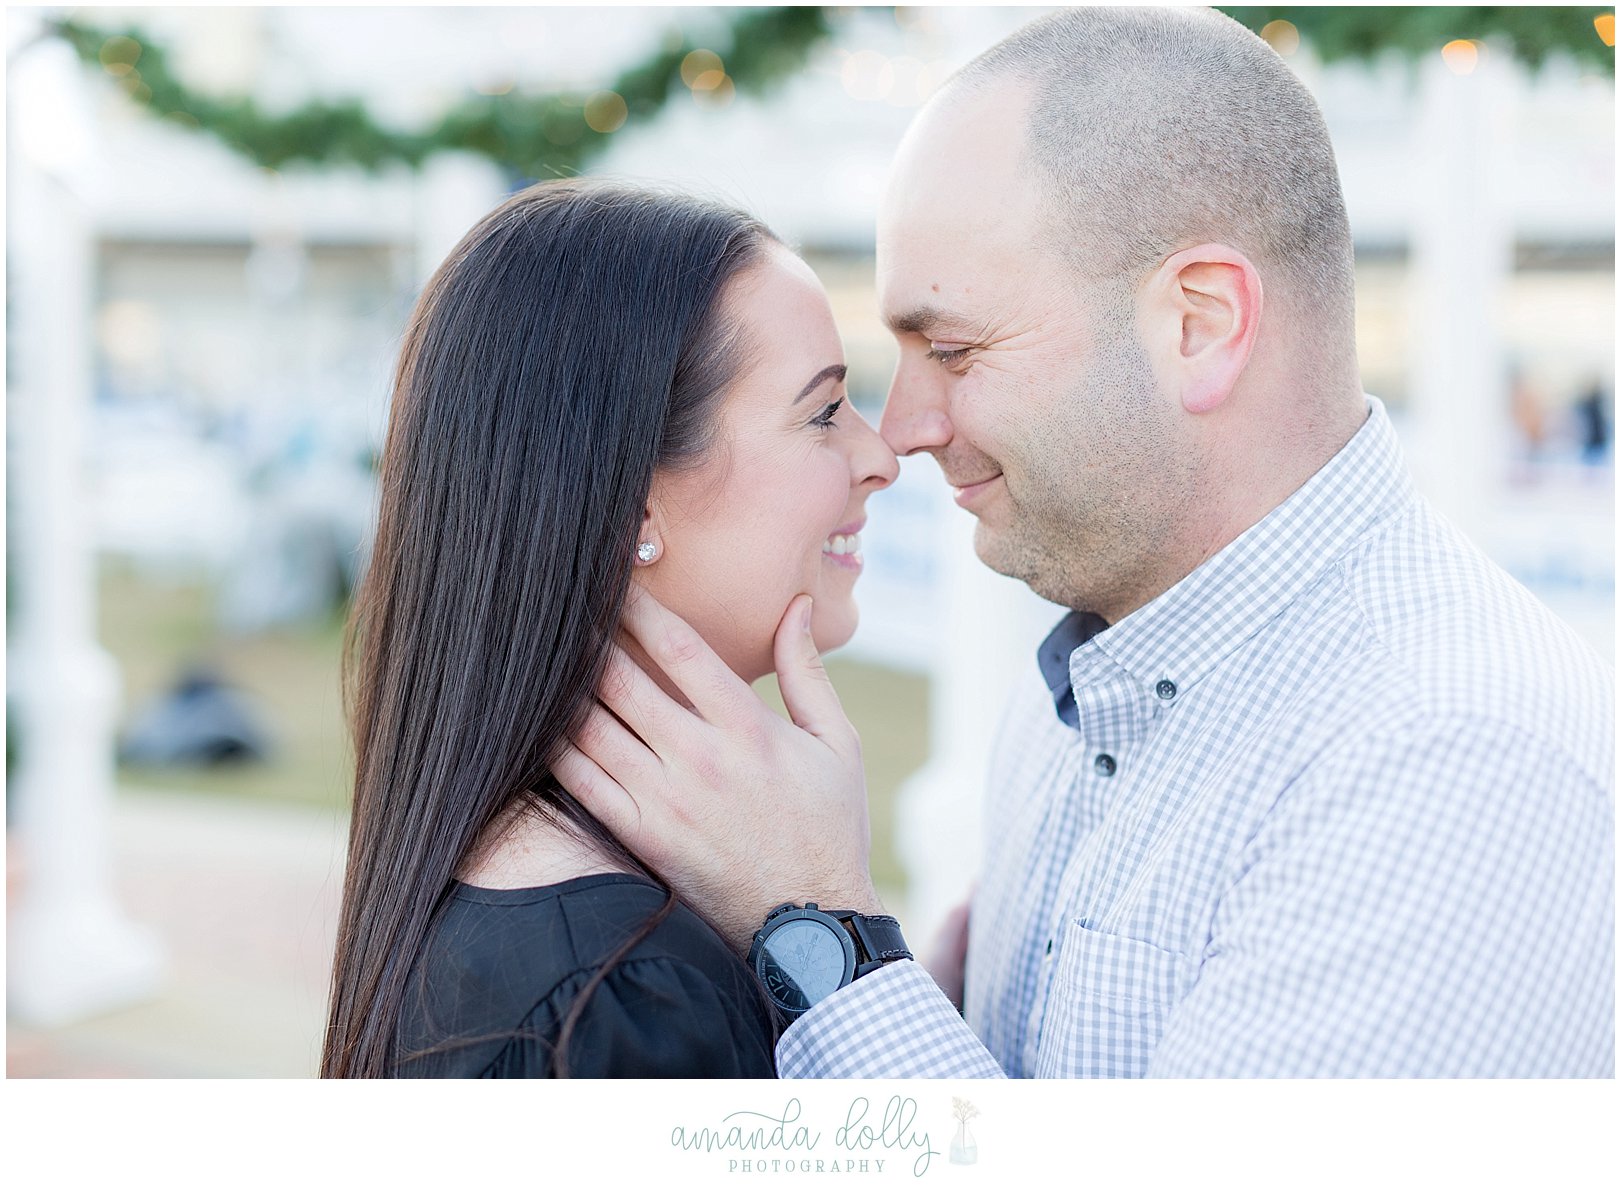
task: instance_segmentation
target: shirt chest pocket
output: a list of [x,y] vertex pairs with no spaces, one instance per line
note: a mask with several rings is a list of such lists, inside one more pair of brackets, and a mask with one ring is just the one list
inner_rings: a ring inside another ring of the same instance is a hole
[[1071,920],[1066,926],[1044,1015],[1036,1064],[1037,1077],[1142,1077],[1163,1031],[1168,1014],[1183,994],[1185,959],[1179,954],[1139,940],[1095,931]]

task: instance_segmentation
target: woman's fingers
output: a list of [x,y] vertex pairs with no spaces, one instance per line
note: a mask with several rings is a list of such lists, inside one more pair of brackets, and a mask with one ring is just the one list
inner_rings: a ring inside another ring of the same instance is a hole
[[671,680],[701,717],[712,724],[731,721],[739,712],[757,703],[748,685],[734,674],[690,625],[633,582],[620,623],[647,655]]

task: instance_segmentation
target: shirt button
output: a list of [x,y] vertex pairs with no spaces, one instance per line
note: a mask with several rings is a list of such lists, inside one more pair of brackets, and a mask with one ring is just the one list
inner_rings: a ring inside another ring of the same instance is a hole
[[1177,687],[1175,683],[1168,679],[1162,679],[1156,684],[1155,691],[1158,697],[1164,700],[1169,700],[1174,698],[1177,693]]
[[1114,758],[1107,754],[1100,754],[1095,758],[1094,767],[1097,773],[1105,777],[1113,776],[1118,766]]

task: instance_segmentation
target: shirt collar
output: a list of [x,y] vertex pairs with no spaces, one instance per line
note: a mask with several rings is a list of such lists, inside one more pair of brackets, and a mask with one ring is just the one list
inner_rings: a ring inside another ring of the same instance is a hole
[[1055,708],[1061,720],[1072,727],[1077,727],[1079,715],[1070,672],[1070,657],[1093,637],[1109,627],[1106,621],[1093,613],[1070,611],[1043,641],[1038,650],[1038,664],[1054,701]]
[[1061,718],[1074,726],[1074,692],[1094,680],[1098,665],[1112,662],[1132,675],[1147,690],[1160,690],[1159,698],[1178,697],[1210,672],[1217,662],[1280,613],[1373,526],[1407,503],[1413,492],[1396,436],[1381,401],[1368,395],[1368,417],[1360,429],[1336,455],[1278,507],[1162,595],[1103,631],[1098,617],[1072,611],[1045,640],[1037,657]]

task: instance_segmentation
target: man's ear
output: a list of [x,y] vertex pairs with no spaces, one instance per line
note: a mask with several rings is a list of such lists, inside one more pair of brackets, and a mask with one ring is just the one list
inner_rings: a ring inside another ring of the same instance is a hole
[[1259,274],[1246,256],[1224,244],[1210,243],[1176,252],[1152,274],[1143,292],[1144,335],[1160,376],[1169,383],[1187,413],[1204,414],[1220,408],[1232,392],[1249,361],[1262,316],[1263,294]]

